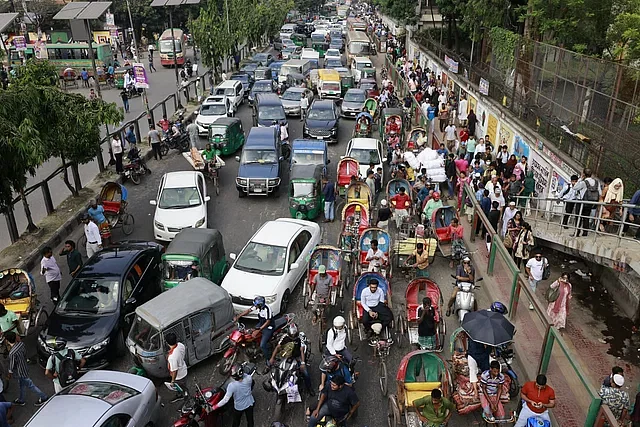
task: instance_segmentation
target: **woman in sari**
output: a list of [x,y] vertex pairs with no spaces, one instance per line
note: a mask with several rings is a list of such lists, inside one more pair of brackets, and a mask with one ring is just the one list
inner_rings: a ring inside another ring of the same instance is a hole
[[[624,188],[622,180],[620,178],[616,178],[607,186],[606,193],[603,191],[604,196],[602,201],[610,205],[602,206],[601,218],[604,220],[616,217],[621,217],[621,207],[619,206],[622,202],[624,193]],[[600,223],[599,229],[603,233],[611,223],[608,221],[604,221]]]
[[522,228],[523,219],[522,218],[522,213],[519,211],[517,211],[512,218],[508,221],[506,229],[506,233],[510,236],[512,244],[511,248],[507,248],[512,255],[515,251],[515,243]]
[[507,179],[514,173],[514,170],[518,162],[516,156],[512,154],[509,158],[505,166],[504,171],[504,178]]
[[518,180],[523,180],[528,170],[527,158],[526,156],[522,156],[520,162],[517,163],[514,168],[514,172],[513,172]]
[[535,243],[533,233],[531,227],[527,222],[523,222],[520,230],[513,244],[513,257],[516,264],[519,269],[523,259],[529,259],[531,249],[532,249]]
[[551,319],[554,325],[558,329],[565,329],[566,325],[566,322],[569,310],[569,302],[572,297],[572,286],[569,281],[569,272],[563,272],[558,280],[551,284],[551,288],[554,289],[559,288],[559,293],[557,299],[549,304],[547,309],[547,313]]

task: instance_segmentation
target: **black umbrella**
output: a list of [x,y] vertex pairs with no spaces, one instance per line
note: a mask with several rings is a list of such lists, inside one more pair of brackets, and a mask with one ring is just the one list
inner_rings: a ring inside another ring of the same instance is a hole
[[509,342],[513,340],[513,336],[515,332],[515,326],[500,313],[487,310],[480,310],[482,311],[470,312],[465,314],[461,327],[465,330],[471,339],[480,343],[492,346],[498,346]]

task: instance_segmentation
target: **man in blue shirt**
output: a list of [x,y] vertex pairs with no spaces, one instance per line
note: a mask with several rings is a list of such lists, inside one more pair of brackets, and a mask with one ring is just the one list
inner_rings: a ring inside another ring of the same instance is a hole
[[324,214],[325,218],[324,222],[334,222],[334,208],[336,196],[336,188],[334,182],[327,177],[323,180],[324,182],[323,190],[324,200]]
[[0,402],[0,427],[10,427],[9,420],[12,420],[12,403],[10,402]]
[[[629,203],[636,206],[629,210],[628,215],[627,221],[634,224],[640,225],[640,190],[637,190],[632,197]],[[640,226],[636,231],[635,235],[635,239],[640,240]],[[628,230],[629,226],[624,227]]]
[[212,410],[215,411],[226,404],[233,396],[234,402],[234,407],[232,425],[234,427],[239,427],[243,413],[246,415],[248,427],[254,427],[254,421],[253,412],[255,400],[252,394],[252,386],[253,380],[251,375],[244,373],[242,366],[238,364],[233,364],[231,371],[231,376],[234,381],[228,384],[224,398],[212,407]]
[[430,106],[427,109],[427,118],[431,121],[435,119],[437,113],[437,109],[435,106],[434,102],[431,102]]
[[[489,196],[490,194],[489,190],[485,189],[484,188],[482,197],[480,201],[480,205],[484,214],[488,217],[491,210],[491,200]],[[482,221],[478,218],[475,234],[478,235],[482,229],[482,238],[485,239],[487,231]]]
[[81,79],[82,77],[84,87],[88,88],[89,86],[89,81],[88,83],[89,78],[89,74],[85,67],[83,68],[81,72]]
[[125,135],[125,139],[130,145],[135,146],[137,142],[134,125],[130,125]]

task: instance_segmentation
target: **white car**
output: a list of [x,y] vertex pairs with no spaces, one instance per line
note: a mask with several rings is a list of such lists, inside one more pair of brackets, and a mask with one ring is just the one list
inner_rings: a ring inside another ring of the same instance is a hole
[[207,202],[211,199],[207,194],[205,178],[201,172],[194,171],[168,172],[162,177],[159,187],[156,200],[150,200],[150,204],[156,207],[153,224],[154,235],[157,240],[164,241],[171,241],[184,228],[207,228],[208,222]]
[[342,56],[339,49],[328,49],[325,54],[325,60],[332,59],[336,59],[341,60],[342,58]]
[[[285,313],[294,289],[306,273],[311,252],[320,241],[321,230],[318,224],[309,221],[286,218],[280,218],[273,221],[269,221],[262,225],[237,256],[232,253],[229,257],[235,260],[225,277],[221,285],[231,296],[235,312],[240,313],[251,307],[256,296],[264,296],[268,305],[274,315]],[[258,313],[253,312],[247,317],[256,318]]]
[[[374,170],[377,170],[378,167],[382,167],[384,172],[383,162],[387,160],[385,156],[387,152],[383,150],[383,145],[380,140],[373,138],[354,138],[349,141],[347,147],[346,156],[358,160],[359,164],[359,172],[363,180],[366,179],[366,172],[369,168],[370,164],[374,163]],[[382,175],[382,182],[384,182],[384,176]]]
[[195,121],[198,127],[199,136],[207,136],[208,132],[209,126],[219,118],[227,116],[226,96],[211,96],[205,100],[198,111],[196,112],[197,116]]

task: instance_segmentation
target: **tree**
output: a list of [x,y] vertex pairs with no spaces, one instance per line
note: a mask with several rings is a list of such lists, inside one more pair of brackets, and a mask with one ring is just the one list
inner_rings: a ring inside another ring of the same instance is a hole
[[195,43],[200,49],[203,64],[212,69],[216,74],[223,58],[231,53],[235,43],[235,34],[230,32],[231,25],[227,26],[226,14],[221,13],[220,2],[209,1],[206,6],[202,8],[198,17],[189,23],[189,27],[193,35]]

